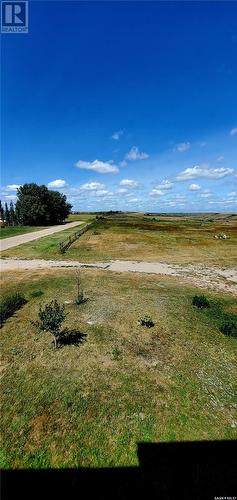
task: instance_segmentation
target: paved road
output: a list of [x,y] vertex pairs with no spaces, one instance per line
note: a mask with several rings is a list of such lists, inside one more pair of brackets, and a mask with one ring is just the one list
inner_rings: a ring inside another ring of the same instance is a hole
[[72,228],[78,225],[83,224],[83,222],[79,221],[64,224],[50,227],[46,229],[40,230],[33,232],[7,238],[0,240],[0,249],[1,251],[32,241],[40,238],[46,236],[68,229]]

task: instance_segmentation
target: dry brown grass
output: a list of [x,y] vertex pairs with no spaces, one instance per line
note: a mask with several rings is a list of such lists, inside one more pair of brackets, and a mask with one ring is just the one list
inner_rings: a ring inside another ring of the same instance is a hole
[[[151,221],[151,218],[136,214],[132,217],[128,216],[121,220],[117,217],[113,220],[102,220],[96,227],[96,231],[100,234],[94,234],[94,228],[83,235],[80,239],[75,242],[63,256],[63,260],[76,260],[84,262],[104,261],[114,259],[133,260],[188,264],[200,263],[209,265],[213,264],[221,266],[236,266],[237,230],[237,221],[235,217],[217,215],[216,220],[210,221],[210,216],[183,217],[158,217],[159,221]],[[3,257],[34,258],[52,259],[61,260],[62,256],[59,252],[59,240],[64,238],[68,235],[59,233],[3,252]],[[222,232],[229,238],[225,240],[215,240],[214,235]]]
[[[79,240],[72,245],[67,254],[67,258],[75,259],[83,261],[89,261],[117,259],[132,260],[156,261],[185,264],[192,263],[201,263],[232,266],[237,262],[236,256],[237,240],[237,222],[220,222],[206,223],[193,221],[189,222],[179,220],[175,223],[165,219],[161,222],[145,222],[137,223],[113,221],[104,221],[97,227],[99,235],[94,235],[93,231],[89,231]],[[214,235],[223,231],[227,236],[228,240],[215,240]]]

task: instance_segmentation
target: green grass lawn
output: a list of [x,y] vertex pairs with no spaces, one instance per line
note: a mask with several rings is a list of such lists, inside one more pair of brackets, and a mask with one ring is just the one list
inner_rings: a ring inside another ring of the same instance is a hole
[[35,227],[29,226],[13,226],[15,227],[10,226],[8,227],[1,227],[0,230],[0,239],[9,238],[7,237],[17,236],[23,234],[32,232],[44,229],[46,229],[46,227],[51,227],[49,226],[33,226]]
[[[17,290],[25,294],[29,302],[11,318],[7,320],[1,331],[1,349],[3,360],[1,389],[2,399],[1,423],[2,433],[2,468],[99,467],[137,464],[136,446],[139,441],[155,442],[168,441],[234,439],[237,433],[237,424],[235,391],[237,379],[236,339],[226,337],[218,330],[223,310],[237,313],[235,298],[227,294],[207,293],[212,308],[200,311],[192,306],[192,296],[200,290],[182,285],[173,277],[148,276],[130,273],[122,274],[85,269],[81,272],[82,284],[89,301],[79,306],[73,303],[76,293],[75,271],[69,270],[43,270],[2,274],[2,294]],[[54,350],[50,334],[36,331],[30,320],[36,320],[39,306],[55,298],[66,304],[67,318],[65,324],[86,334],[86,340],[79,346],[70,345]],[[147,313],[156,322],[153,328],[147,329],[138,325],[137,320]],[[30,293],[41,290],[45,293],[41,296],[33,298]]]
[[[134,216],[125,216],[112,220],[102,220],[94,227],[87,232],[74,243],[63,256],[63,260],[77,260],[83,262],[91,262],[114,259],[156,261],[171,263],[186,264],[204,263],[212,265],[231,266],[236,265],[237,229],[237,220],[227,221],[209,222],[205,218],[169,217],[158,218],[158,221],[152,221],[150,217]],[[73,234],[74,229],[63,232],[2,252],[5,257],[58,259],[62,257],[59,251],[59,242],[65,239],[69,234]],[[215,240],[214,235],[223,232],[229,237],[225,240]],[[94,216],[86,214],[81,216],[85,223],[91,220]]]

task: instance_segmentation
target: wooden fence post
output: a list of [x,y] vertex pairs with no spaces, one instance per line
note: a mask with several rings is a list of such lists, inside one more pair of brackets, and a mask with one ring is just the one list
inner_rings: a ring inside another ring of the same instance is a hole
[[87,223],[82,229],[69,236],[67,240],[60,242],[59,243],[59,249],[61,253],[65,253],[66,251],[71,245],[73,243],[91,227],[97,222],[100,220],[97,218],[95,218],[91,223]]

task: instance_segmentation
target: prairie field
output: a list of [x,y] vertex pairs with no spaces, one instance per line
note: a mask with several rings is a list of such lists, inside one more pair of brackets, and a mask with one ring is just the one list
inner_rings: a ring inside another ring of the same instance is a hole
[[[115,259],[187,264],[199,263],[226,266],[234,266],[237,261],[236,253],[237,243],[237,215],[215,218],[211,216],[189,216],[166,216],[152,217],[135,214],[109,219],[102,219],[74,243],[63,256],[63,260],[77,260],[83,262],[105,261]],[[31,259],[35,258],[52,259],[60,259],[59,243],[75,232],[74,228],[7,250],[2,253],[2,257],[14,257]],[[93,219],[93,215],[75,215],[73,220],[81,220],[88,222]],[[225,233],[228,239],[222,240],[215,239],[215,234]]]
[[[143,220],[102,220],[97,224],[96,229],[92,228],[71,246],[68,252],[68,258],[89,261],[116,259],[133,260],[158,261],[172,263],[201,263],[227,265],[236,264],[237,226],[237,221],[229,222],[206,222],[202,220],[192,220],[163,218],[157,221]],[[215,240],[214,235],[222,232],[229,238],[225,240]]]

